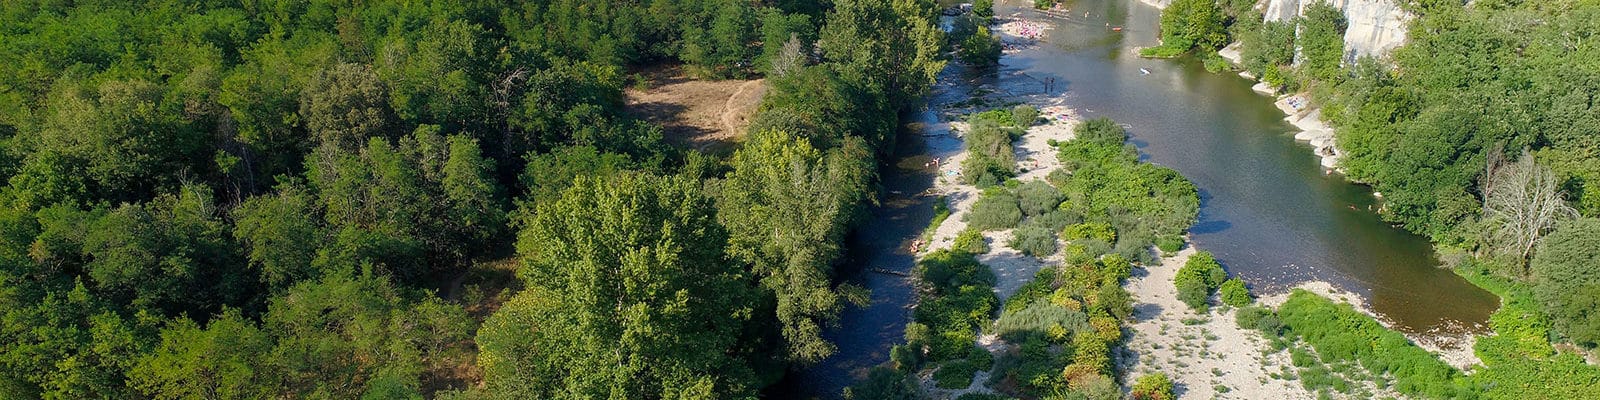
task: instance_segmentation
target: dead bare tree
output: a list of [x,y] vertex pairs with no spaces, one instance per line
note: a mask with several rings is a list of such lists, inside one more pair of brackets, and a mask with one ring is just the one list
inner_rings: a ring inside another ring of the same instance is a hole
[[1559,180],[1549,168],[1537,164],[1526,150],[1514,161],[1508,161],[1502,152],[1495,150],[1489,154],[1482,186],[1484,197],[1484,215],[1494,228],[1488,233],[1492,250],[1499,253],[1518,256],[1519,270],[1526,277],[1529,257],[1537,244],[1560,221],[1577,217],[1577,212],[1564,201]]

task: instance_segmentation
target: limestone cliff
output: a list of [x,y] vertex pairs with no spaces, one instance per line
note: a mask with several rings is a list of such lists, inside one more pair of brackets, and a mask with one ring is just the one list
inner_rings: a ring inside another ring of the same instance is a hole
[[[1412,17],[1394,0],[1328,0],[1329,4],[1343,11],[1349,25],[1344,38],[1344,61],[1349,62],[1364,56],[1381,57],[1405,43],[1407,26]],[[1268,21],[1279,21],[1288,20],[1303,14],[1305,8],[1317,0],[1262,0],[1265,2],[1264,19]]]

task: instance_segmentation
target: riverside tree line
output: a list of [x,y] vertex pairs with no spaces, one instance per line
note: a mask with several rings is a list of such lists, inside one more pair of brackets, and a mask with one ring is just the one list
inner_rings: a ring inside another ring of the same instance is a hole
[[[1306,91],[1321,106],[1324,119],[1336,128],[1342,167],[1352,179],[1369,184],[1383,196],[1382,217],[1408,230],[1431,237],[1458,272],[1506,299],[1491,321],[1498,335],[1481,339],[1475,348],[1486,366],[1470,380],[1458,378],[1456,383],[1475,387],[1458,395],[1482,392],[1494,398],[1585,397],[1600,391],[1600,370],[1584,365],[1578,354],[1553,351],[1551,342],[1569,342],[1591,353],[1600,343],[1600,246],[1600,108],[1594,100],[1600,89],[1600,63],[1593,62],[1598,49],[1583,39],[1600,32],[1600,5],[1587,1],[1397,1],[1412,15],[1406,44],[1382,59],[1351,59],[1344,54],[1343,37],[1349,22],[1340,10],[1323,1],[1308,4],[1300,18],[1266,23],[1252,0],[1175,0],[1162,16],[1162,47],[1146,54],[1168,56],[1191,52],[1204,59],[1211,70],[1226,66],[1214,52],[1231,41],[1240,43],[1242,68],[1287,92]],[[1455,390],[1429,390],[1432,397]]]
[[[726,398],[754,396],[791,369],[827,358],[835,347],[819,335],[863,291],[834,281],[844,237],[874,197],[877,157],[892,145],[898,112],[913,106],[942,67],[945,48],[932,1],[620,0],[360,2],[301,0],[225,2],[59,2],[23,0],[0,5],[0,243],[0,394],[7,398]],[[660,129],[622,112],[628,68],[678,62],[702,79],[765,76],[771,86],[742,147],[724,159],[664,146]],[[481,296],[445,296],[489,260],[514,259],[509,291]]]

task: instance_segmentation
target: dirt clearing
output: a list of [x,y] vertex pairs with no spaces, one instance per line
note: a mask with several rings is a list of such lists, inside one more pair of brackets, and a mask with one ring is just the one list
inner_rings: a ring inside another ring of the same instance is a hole
[[681,66],[667,66],[636,72],[648,85],[626,89],[628,111],[641,118],[663,126],[665,136],[669,143],[699,150],[723,148],[741,138],[766,90],[763,80],[699,80],[686,75]]

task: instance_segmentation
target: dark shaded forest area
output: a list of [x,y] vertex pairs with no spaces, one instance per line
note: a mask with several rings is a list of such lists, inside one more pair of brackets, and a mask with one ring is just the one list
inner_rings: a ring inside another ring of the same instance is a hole
[[[876,157],[892,144],[899,112],[915,105],[943,64],[944,41],[931,0],[556,0],[509,3],[489,1],[20,1],[0,5],[0,209],[0,394],[7,398],[729,398],[754,396],[790,369],[820,360],[835,350],[820,334],[862,290],[838,284],[832,275],[846,235],[875,195]],[[635,83],[631,68],[678,63],[703,80],[765,76],[770,87],[741,148],[725,158],[686,152],[664,144],[660,128],[623,113],[623,88]],[[494,273],[508,263],[516,273]]]

